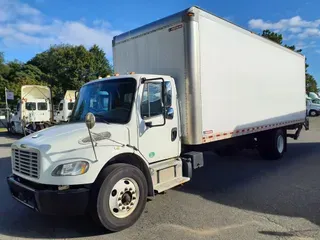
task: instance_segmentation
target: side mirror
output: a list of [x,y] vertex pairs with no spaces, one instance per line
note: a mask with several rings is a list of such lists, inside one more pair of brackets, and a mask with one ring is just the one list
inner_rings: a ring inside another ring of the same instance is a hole
[[86,114],[85,121],[86,125],[88,129],[92,129],[95,125],[95,118],[94,114],[93,114],[90,112]]
[[169,119],[173,119],[174,117],[174,109],[170,107],[168,108],[167,109],[166,114],[166,118]]

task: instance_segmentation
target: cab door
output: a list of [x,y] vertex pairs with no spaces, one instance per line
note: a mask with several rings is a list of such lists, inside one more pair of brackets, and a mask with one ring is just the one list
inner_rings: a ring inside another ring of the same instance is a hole
[[159,79],[147,80],[140,86],[139,93],[140,97],[139,112],[139,121],[140,121],[138,141],[140,151],[150,164],[151,163],[179,156],[180,150],[180,139],[178,130],[178,126],[177,101],[176,91],[173,79],[166,79],[159,78]]

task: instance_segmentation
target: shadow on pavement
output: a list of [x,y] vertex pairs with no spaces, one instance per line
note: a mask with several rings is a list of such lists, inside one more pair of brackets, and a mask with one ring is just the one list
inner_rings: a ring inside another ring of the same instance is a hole
[[[198,195],[208,200],[241,209],[262,213],[305,218],[319,226],[320,220],[320,187],[319,183],[320,163],[320,143],[297,143],[288,145],[288,151],[285,158],[280,161],[262,161],[254,151],[243,152],[233,157],[220,158],[212,154],[206,154],[205,167],[195,171],[192,181],[176,190]],[[57,239],[96,236],[106,234],[103,230],[95,226],[89,217],[72,217],[66,218],[47,216],[43,216],[30,210],[13,200],[9,194],[5,177],[11,173],[10,158],[1,158],[0,163],[0,190],[2,194],[0,208],[0,233],[7,236],[44,239],[53,238]],[[295,236],[296,232],[283,232],[261,231],[260,234],[272,236],[285,237]]]
[[[320,225],[320,186],[319,182],[320,164],[320,143],[292,143],[288,145],[288,151],[283,159],[279,161],[262,161],[255,152],[245,152],[237,156],[221,158],[211,154],[207,155],[205,161],[205,167],[195,172],[191,182],[177,189],[177,190],[201,196],[206,199],[215,202],[228,206],[260,213],[303,218],[308,220],[316,225]],[[293,234],[291,233],[282,233],[285,234]]]
[[308,230],[294,231],[281,232],[273,231],[259,231],[259,233],[265,235],[269,236],[284,237],[298,237],[302,234],[304,234],[310,232],[314,232],[317,230],[313,230],[312,229]]

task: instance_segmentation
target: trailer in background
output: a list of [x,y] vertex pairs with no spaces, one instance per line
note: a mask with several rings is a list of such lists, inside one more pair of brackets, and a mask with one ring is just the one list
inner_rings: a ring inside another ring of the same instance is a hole
[[58,123],[61,122],[67,122],[72,112],[74,105],[76,97],[76,90],[67,90],[64,97],[60,102],[57,108],[54,113],[54,121]]
[[21,98],[18,103],[13,115],[10,119],[10,132],[14,134],[16,133],[23,134],[28,134],[48,127],[52,125],[53,120],[52,109],[52,101],[51,92],[50,88],[46,86],[36,85],[25,85],[21,87]]

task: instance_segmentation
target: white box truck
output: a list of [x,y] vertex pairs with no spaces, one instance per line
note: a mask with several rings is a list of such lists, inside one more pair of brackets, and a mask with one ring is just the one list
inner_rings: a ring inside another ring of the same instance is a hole
[[97,222],[110,231],[118,231],[133,225],[143,211],[147,198],[188,181],[192,178],[192,171],[204,165],[202,150],[220,149],[225,146],[256,147],[263,158],[273,160],[280,159],[286,150],[288,136],[297,138],[304,124],[307,129],[305,91],[305,58],[301,55],[276,44],[196,7],[192,7],[176,14],[113,38],[114,68],[119,74],[87,83],[80,89],[69,123],[44,130],[23,138],[12,145],[12,175],[8,177],[8,183],[13,197],[25,205],[42,213],[53,214],[83,214],[88,211]]
[[71,116],[72,110],[74,106],[76,95],[76,91],[74,90],[67,90],[65,94],[63,99],[60,101],[57,109],[55,112],[54,121],[58,123],[63,122],[67,122],[70,116]]
[[21,87],[21,98],[18,103],[15,111],[13,115],[10,120],[10,126],[9,128],[12,134],[18,133],[21,134],[33,133],[31,132],[37,131],[49,126],[52,121],[52,113],[51,106],[52,102],[51,96],[51,92],[50,88],[46,86],[36,85],[25,85]]

